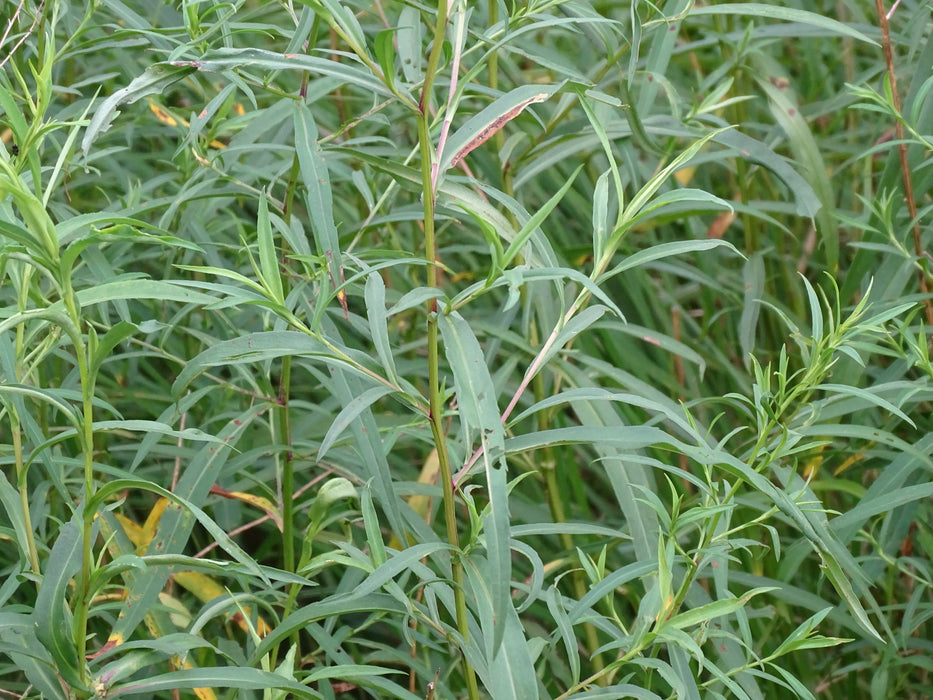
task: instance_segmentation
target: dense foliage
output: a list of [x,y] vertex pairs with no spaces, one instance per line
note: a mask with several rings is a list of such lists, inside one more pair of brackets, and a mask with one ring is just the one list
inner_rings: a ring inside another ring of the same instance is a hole
[[0,462],[0,698],[624,698],[921,698],[933,695],[933,538],[929,257],[933,183],[933,46],[929,3],[905,0],[887,18],[866,2],[700,4],[695,2],[251,0],[0,0]]

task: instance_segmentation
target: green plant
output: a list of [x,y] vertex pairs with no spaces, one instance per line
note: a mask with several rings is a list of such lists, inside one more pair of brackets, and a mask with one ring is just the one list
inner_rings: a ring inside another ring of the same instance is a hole
[[[437,698],[925,697],[931,596],[929,319],[919,322],[928,282],[928,167],[903,168],[888,144],[866,149],[891,122],[903,123],[915,160],[929,140],[929,27],[905,21],[923,7],[909,4],[880,26],[854,3],[838,3],[838,20],[808,5],[540,1],[431,4],[305,0],[299,3],[7,2],[9,20],[0,85],[0,375],[0,503],[3,507],[0,600],[1,688],[20,697]],[[894,69],[910,89],[903,103],[872,85]],[[917,208],[901,206],[912,182]],[[885,66],[877,38],[893,52]]]

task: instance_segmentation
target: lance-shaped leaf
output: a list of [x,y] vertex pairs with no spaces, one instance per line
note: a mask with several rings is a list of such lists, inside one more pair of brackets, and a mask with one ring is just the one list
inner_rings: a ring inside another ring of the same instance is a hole
[[268,207],[267,197],[261,197],[259,201],[259,208],[257,226],[257,236],[259,248],[260,268],[262,281],[266,291],[273,300],[282,305],[285,303],[284,291],[279,266],[279,262],[275,247]]
[[739,15],[757,18],[766,18],[798,23],[812,26],[832,34],[850,37],[877,46],[877,42],[851,26],[826,16],[809,11],[779,6],[775,4],[761,3],[717,3],[712,5],[692,7],[689,14],[693,17],[704,15],[722,15],[726,14]]
[[78,652],[72,634],[72,613],[67,602],[69,598],[69,582],[80,572],[82,559],[82,509],[78,508],[70,521],[61,527],[49,557],[46,570],[40,585],[33,615],[37,637],[51,656],[61,677],[75,688],[84,687],[82,668],[84,661],[78,657]]
[[[185,470],[172,493],[137,480],[127,480],[126,484],[115,486],[116,481],[110,482],[94,495],[98,502],[119,488],[143,487],[173,501],[161,517],[156,535],[150,543],[149,553],[169,554],[181,552],[192,530],[196,518],[205,526],[217,542],[249,569],[253,568],[230,538],[205,516],[200,509],[237,440],[256,417],[264,411],[265,406],[254,406],[232,418],[217,436],[227,447],[219,448],[213,443],[208,443],[187,461]],[[116,620],[109,641],[114,644],[120,644],[129,637],[146,615],[157,610],[159,594],[165,586],[169,572],[159,566],[142,574],[130,571],[126,572],[127,599]],[[187,507],[182,507],[178,502],[185,502]]]
[[276,689],[287,690],[297,698],[322,698],[320,694],[306,686],[272,672],[251,668],[227,666],[197,669],[186,669],[130,682],[109,691],[107,697],[114,698],[128,696],[144,696],[155,697],[155,693],[165,690],[190,689],[197,690],[203,688],[234,688],[248,690],[263,690]]
[[543,102],[560,89],[564,83],[553,85],[523,85],[502,95],[485,108],[468,120],[449,139],[440,160],[438,172],[442,174],[447,170],[457,165],[466,155],[489,139],[531,104]]
[[219,72],[247,68],[271,71],[288,70],[301,70],[334,78],[343,83],[356,85],[367,91],[389,97],[393,95],[386,86],[367,69],[359,67],[359,63],[351,64],[320,57],[301,54],[286,54],[255,48],[219,48],[205,54],[200,60],[172,62],[172,66],[183,66],[204,71]]
[[5,654],[12,660],[15,669],[21,672],[45,700],[69,700],[70,695],[64,687],[48,653],[36,639],[36,627],[33,617],[22,613],[2,612],[0,616],[0,646]]
[[82,150],[87,154],[98,135],[109,128],[114,118],[119,114],[117,107],[125,103],[132,103],[151,94],[163,94],[168,86],[194,71],[196,67],[189,65],[175,65],[160,63],[151,66],[141,75],[136,78],[126,87],[119,90],[105,100],[97,109],[89,124],[82,141]]
[[496,391],[480,345],[467,322],[457,312],[440,316],[439,321],[448,360],[453,373],[465,442],[470,442],[477,431],[483,448],[482,459],[486,472],[489,501],[489,509],[483,520],[488,557],[490,598],[496,623],[492,651],[495,656],[503,638],[510,600],[511,567],[507,477],[505,454],[505,436],[496,400]]
[[307,205],[315,241],[319,253],[325,257],[333,286],[335,290],[342,283],[341,258],[338,235],[333,216],[333,198],[328,170],[323,155],[323,151],[317,142],[318,132],[312,113],[305,104],[301,103],[296,106],[294,123],[297,152],[301,174],[306,188]]

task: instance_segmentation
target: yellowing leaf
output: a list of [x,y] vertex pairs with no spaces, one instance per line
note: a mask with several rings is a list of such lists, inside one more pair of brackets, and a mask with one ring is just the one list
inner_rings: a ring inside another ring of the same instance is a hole
[[150,543],[155,536],[159,521],[164,511],[168,504],[168,499],[164,498],[160,498],[156,502],[149,514],[143,526],[142,535],[145,539],[144,542],[138,543],[133,542],[139,546],[143,546],[148,547]]
[[158,120],[171,126],[177,126],[178,122],[174,117],[161,107],[151,100],[149,101],[150,109],[155,115]]
[[123,528],[124,532],[136,548],[138,554],[144,550],[148,543],[143,532],[143,528],[133,521],[126,517],[118,513],[113,514]]
[[193,688],[194,691],[197,697],[201,700],[216,700],[216,695],[211,689],[207,688]]
[[[418,479],[418,483],[430,485],[437,485],[440,472],[440,466],[438,454],[435,448],[428,456],[424,463]],[[408,504],[423,518],[428,522],[432,497],[424,494],[414,494],[408,498]]]
[[[189,127],[189,122],[179,117],[176,117],[150,99],[149,101],[150,109],[158,120],[170,126],[178,126],[179,124],[185,127]],[[226,144],[217,140],[213,140],[209,143],[211,148],[220,149],[226,148]],[[243,109],[240,105],[239,115],[243,113]]]
[[[181,629],[185,629],[190,624],[192,616],[190,612],[179,599],[167,593],[163,592],[159,594],[159,602],[168,609],[171,622],[177,627]],[[152,636],[159,636],[155,634]]]
[[266,498],[243,492],[236,492],[228,491],[216,485],[211,487],[211,493],[228,498],[242,501],[266,512],[275,523],[280,532],[284,529],[281,515],[277,507],[270,501]]
[[[424,463],[418,479],[418,483],[433,485],[437,485],[440,472],[440,467],[438,455],[435,448],[428,456]],[[422,494],[415,494],[407,498],[408,503],[427,523],[429,521],[432,497]],[[388,546],[398,550],[403,548],[397,537],[394,534]]]
[[[196,695],[200,700],[217,700],[216,695],[211,688],[193,688]],[[183,663],[180,658],[176,656],[172,660],[171,664],[176,670],[183,669],[191,669],[196,668],[191,662],[186,659]]]
[[696,166],[691,166],[675,171],[674,177],[680,185],[687,186],[691,181],[696,170]]
[[112,633],[105,644],[98,653],[99,654],[112,648],[118,646],[124,642],[124,636],[118,633]]
[[226,589],[208,576],[198,572],[185,571],[175,573],[173,577],[176,583],[195,595],[201,602],[208,602],[218,597],[226,595]]
[[[227,595],[227,590],[213,579],[203,573],[186,571],[174,573],[174,579],[176,583],[193,594],[200,600],[205,603],[219,597]],[[272,630],[261,616],[257,616],[256,632],[259,637],[264,637]],[[245,632],[249,632],[249,627],[242,613],[238,612],[231,614],[231,619]],[[247,607],[243,607],[248,616],[251,610]]]

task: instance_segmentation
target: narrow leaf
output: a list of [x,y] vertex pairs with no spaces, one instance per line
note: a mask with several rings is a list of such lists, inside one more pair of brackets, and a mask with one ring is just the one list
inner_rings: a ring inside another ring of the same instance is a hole
[[385,289],[385,284],[380,273],[373,271],[367,277],[364,294],[366,303],[367,319],[377,355],[388,379],[394,384],[399,384],[398,377],[388,331],[388,316],[386,308]]
[[106,698],[116,698],[131,695],[146,695],[153,698],[155,693],[180,689],[217,688],[235,688],[245,690],[257,690],[280,689],[289,691],[299,698],[319,699],[323,697],[311,688],[272,672],[252,668],[226,667],[187,669],[154,676],[141,681],[134,681],[109,690]]
[[527,241],[564,197],[584,165],[580,165],[571,175],[560,189],[539,209],[529,219],[515,236],[504,253],[501,265],[504,269],[518,255]]
[[351,63],[303,54],[284,54],[256,48],[219,48],[206,53],[200,60],[171,62],[172,66],[195,68],[201,71],[220,72],[246,68],[254,68],[267,71],[288,70],[306,71],[335,78],[341,82],[355,85],[371,93],[391,97],[391,93],[383,83],[369,70],[359,66],[359,63]]
[[342,409],[335,419],[325,435],[318,450],[317,459],[322,460],[336,441],[343,433],[357,418],[362,412],[370,408],[373,403],[394,391],[391,387],[379,385],[371,388],[356,397]]
[[22,672],[28,681],[41,693],[43,700],[70,700],[70,694],[62,687],[61,678],[56,672],[50,655],[37,639],[35,621],[32,616],[19,613],[0,612],[0,650],[12,660],[15,668]]
[[774,19],[810,25],[825,30],[830,33],[853,38],[877,46],[877,42],[846,24],[825,15],[779,5],[758,3],[719,3],[714,5],[704,6],[695,6],[690,9],[690,16],[695,17],[705,15],[722,15],[729,14],[746,16],[754,18],[763,18]]
[[49,557],[46,570],[41,581],[33,615],[36,628],[36,636],[50,654],[58,671],[65,680],[75,688],[83,688],[81,668],[84,662],[79,658],[72,634],[72,613],[68,606],[70,581],[81,570],[82,550],[82,509],[78,508],[70,520],[61,527]]
[[456,165],[473,150],[484,143],[531,104],[543,102],[560,89],[562,84],[556,85],[522,85],[499,97],[461,126],[448,140],[439,164],[438,171],[441,175]]
[[734,612],[742,608],[755,596],[775,590],[771,587],[760,587],[747,592],[740,597],[718,600],[677,615],[664,623],[663,627],[670,627],[681,629],[694,626]]
[[259,249],[260,267],[265,288],[274,301],[282,305],[285,303],[284,294],[278,258],[275,248],[269,214],[267,198],[262,195],[259,200],[257,231]]
[[[478,433],[483,448],[482,459],[485,469],[490,509],[483,519],[490,575],[488,583],[491,592],[493,615],[499,623],[503,623],[511,605],[510,595],[511,579],[510,522],[508,506],[508,488],[505,455],[505,437],[497,402],[497,394],[481,348],[468,323],[457,312],[438,316],[448,361],[452,370],[463,423],[464,441],[470,445]],[[494,633],[493,654],[497,651],[503,639],[505,628],[504,624],[496,624]]]
[[328,170],[323,156],[323,152],[317,141],[318,131],[311,110],[303,103],[296,103],[294,121],[296,145],[302,178],[306,189],[307,207],[311,220],[312,229],[318,253],[326,259],[333,289],[338,288],[342,284],[341,257],[338,235],[333,216],[333,198]]
[[174,65],[159,63],[150,66],[126,87],[119,90],[103,101],[96,110],[88,126],[82,141],[82,150],[88,154],[93,143],[99,135],[109,128],[113,120],[119,113],[117,109],[121,104],[134,102],[151,94],[162,94],[172,84],[182,79],[194,71],[191,65]]

